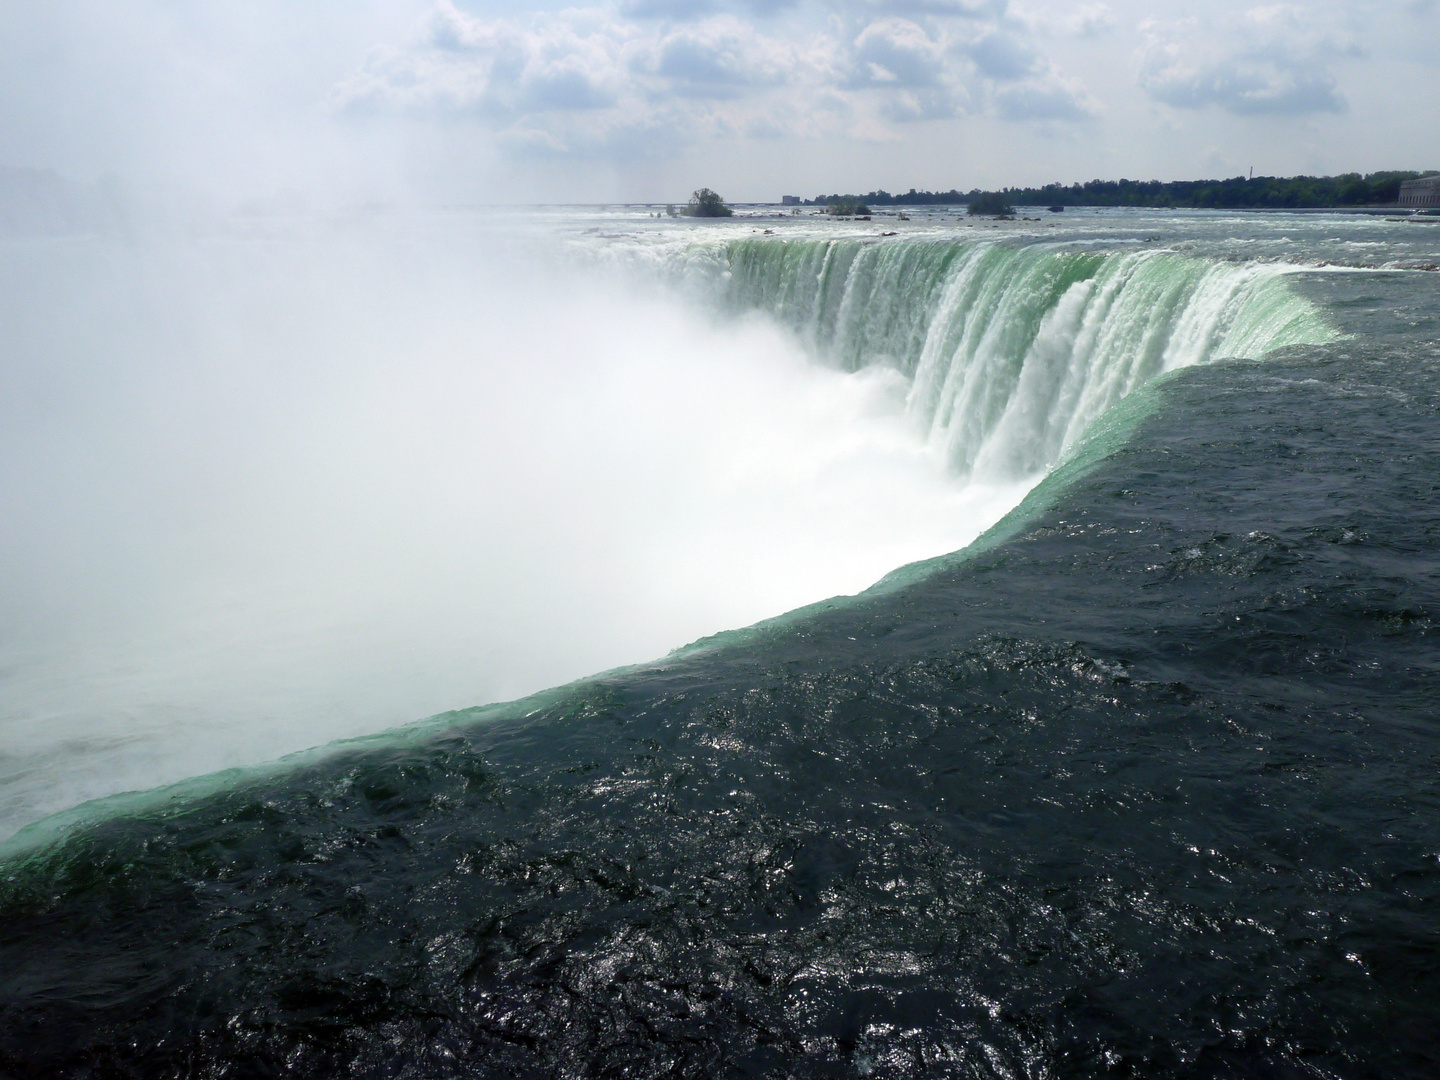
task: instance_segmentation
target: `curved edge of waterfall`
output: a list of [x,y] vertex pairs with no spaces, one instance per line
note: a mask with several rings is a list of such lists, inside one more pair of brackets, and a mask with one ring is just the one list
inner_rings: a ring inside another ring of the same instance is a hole
[[1297,269],[1269,263],[1213,261],[1164,250],[1100,252],[1057,244],[925,238],[897,241],[743,239],[725,248],[729,269],[718,285],[730,310],[763,312],[792,330],[818,360],[847,372],[880,365],[896,369],[910,382],[905,409],[912,424],[956,477],[1001,481],[1044,475],[1065,459],[1069,450],[1113,405],[1160,375],[1221,357],[1258,358],[1284,344],[1325,344],[1336,332],[1317,306],[1290,288],[1285,279]]
[[1004,545],[1045,513],[1070,486],[1082,479],[1129,442],[1139,426],[1163,404],[1166,384],[1179,375],[1179,371],[1162,374],[1121,400],[1094,421],[1068,449],[1062,461],[1046,474],[1011,511],[970,543],[959,549],[896,567],[871,586],[855,594],[833,596],[746,626],[722,631],[675,649],[665,660],[672,660],[731,647],[740,647],[791,629],[813,615],[881,597],[920,583],[937,574],[956,569]]

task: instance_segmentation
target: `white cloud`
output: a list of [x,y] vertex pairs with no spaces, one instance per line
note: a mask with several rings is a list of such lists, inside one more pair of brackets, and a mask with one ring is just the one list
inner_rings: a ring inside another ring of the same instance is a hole
[[1337,61],[1356,54],[1357,47],[1317,28],[1311,13],[1288,4],[1252,8],[1217,34],[1207,34],[1195,19],[1166,24],[1150,22],[1141,25],[1145,40],[1141,56],[1139,85],[1153,99],[1176,107],[1196,109],[1214,106],[1236,115],[1342,112],[1347,106],[1338,89]]
[[1010,25],[1023,28],[1036,38],[1051,37],[1093,38],[1115,29],[1120,21],[1107,3],[1101,2],[1083,4],[1077,7],[1072,4],[1057,6],[1045,4],[1034,6],[1028,2],[1006,10],[1005,19]]
[[707,135],[892,137],[887,125],[988,111],[1009,119],[1067,120],[1091,112],[1082,88],[1060,77],[998,3],[946,5],[965,19],[860,17],[841,35],[772,31],[736,14],[702,14],[702,4],[665,0],[666,10],[698,17],[672,20],[636,19],[610,9],[574,9],[519,18],[481,19],[441,0],[410,44],[380,50],[336,92],[343,108],[473,118],[491,125],[504,146],[531,154],[661,153]]
[[853,8],[864,17],[871,17],[875,14],[894,15],[911,18],[928,17],[975,19],[989,19],[1003,17],[1007,6],[1007,0],[857,0]]
[[640,20],[655,19],[678,21],[686,21],[704,17],[718,12],[719,4],[714,0],[629,0],[621,6],[621,13],[627,17]]
[[1067,32],[1078,37],[1094,37],[1116,26],[1117,21],[1109,6],[1104,3],[1083,5],[1064,20],[1063,25]]
[[632,68],[659,79],[653,89],[658,93],[670,92],[688,97],[728,99],[802,80],[808,69],[824,65],[824,56],[806,55],[786,43],[763,36],[751,26],[731,16],[723,16],[667,33],[660,39],[639,44]]
[[503,118],[546,112],[602,109],[616,104],[625,80],[623,65],[624,40],[601,29],[592,33],[565,21],[542,19],[527,27],[505,22],[483,23],[465,17],[445,2],[433,14],[420,47],[408,50],[380,50],[373,54],[361,73],[338,88],[342,104],[351,108],[431,109]]
[[946,80],[949,61],[945,44],[912,21],[887,17],[868,26],[853,40],[853,58],[871,74],[868,80],[862,79],[860,83],[885,84],[913,89],[935,87]]
[[726,12],[765,17],[796,7],[800,0],[623,0],[619,10],[623,17],[640,20],[663,20],[671,22],[690,21]]
[[1053,70],[1046,70],[1031,79],[996,89],[994,96],[997,112],[1003,119],[1031,121],[1079,121],[1093,118],[1099,110],[1079,82],[1065,78]]
[[968,51],[980,72],[989,78],[1004,82],[1009,82],[1021,79],[1035,71],[1037,66],[1036,52],[1030,45],[1019,40],[1014,34],[1003,29],[993,29],[988,31],[970,46]]

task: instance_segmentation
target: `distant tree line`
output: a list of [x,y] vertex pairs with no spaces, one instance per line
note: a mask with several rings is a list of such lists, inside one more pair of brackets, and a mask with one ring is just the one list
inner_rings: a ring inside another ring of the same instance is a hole
[[967,194],[956,190],[945,192],[916,191],[913,187],[908,193],[893,195],[882,190],[873,191],[864,196],[835,194],[818,196],[812,200],[802,200],[802,205],[825,207],[842,204],[879,206],[930,205],[961,205],[966,203],[972,194],[979,194],[978,190]]
[[1015,206],[1109,206],[1234,209],[1243,208],[1324,208],[1392,204],[1398,200],[1400,182],[1430,174],[1412,171],[1391,171],[1366,174],[1352,173],[1326,177],[1299,176],[1286,178],[1264,177],[1169,182],[1128,180],[1108,181],[1097,180],[1069,185],[1055,183],[1036,188],[1006,188],[991,193],[982,190],[933,192],[912,189],[900,195],[879,190],[863,195],[821,195],[803,204],[821,207],[843,202],[862,202],[871,206],[964,205],[987,196]]

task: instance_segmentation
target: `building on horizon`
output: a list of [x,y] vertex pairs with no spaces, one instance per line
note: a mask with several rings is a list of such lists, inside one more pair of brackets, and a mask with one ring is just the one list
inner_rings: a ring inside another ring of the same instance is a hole
[[797,206],[801,205],[801,199],[799,196],[787,195],[783,195],[781,202],[781,206]]
[[1401,182],[1398,203],[1401,207],[1425,208],[1440,208],[1440,174]]

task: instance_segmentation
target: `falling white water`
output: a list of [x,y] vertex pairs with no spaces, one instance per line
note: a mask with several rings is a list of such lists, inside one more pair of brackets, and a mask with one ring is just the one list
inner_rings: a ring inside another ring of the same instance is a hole
[[1162,251],[1104,253],[1051,244],[1022,244],[929,239],[890,242],[814,240],[787,243],[747,240],[731,245],[729,293],[738,306],[768,311],[797,329],[812,350],[846,368],[885,364],[911,378],[907,409],[957,474],[992,480],[1032,476],[1051,467],[1089,425],[1116,402],[1160,373],[1221,357],[1256,357],[1285,344],[1326,342],[1334,335],[1315,305],[1286,287],[1284,266],[1209,261]]

